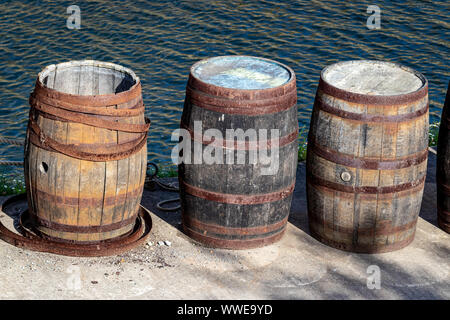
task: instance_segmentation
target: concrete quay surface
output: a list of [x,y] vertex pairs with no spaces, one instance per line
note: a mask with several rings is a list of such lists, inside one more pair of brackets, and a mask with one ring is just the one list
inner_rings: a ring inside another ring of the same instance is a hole
[[[415,239],[408,247],[395,252],[371,255],[350,253],[331,248],[317,241],[308,234],[304,163],[298,165],[297,182],[288,227],[285,235],[280,242],[263,248],[239,251],[222,250],[207,248],[196,243],[183,234],[180,228],[180,212],[160,212],[155,205],[159,201],[176,197],[177,193],[164,191],[156,187],[155,191],[145,191],[141,204],[152,212],[153,227],[149,241],[152,245],[142,246],[120,256],[97,258],[75,258],[22,250],[0,241],[0,299],[241,299],[450,299],[450,236],[436,226],[435,156],[430,153],[423,201]],[[369,275],[368,267],[374,265],[380,267],[380,289],[369,289],[367,285]],[[0,221],[12,228],[11,212],[0,212]],[[168,241],[167,244],[157,245],[161,241]],[[7,197],[0,197],[1,204]],[[177,179],[165,179],[173,182]]]

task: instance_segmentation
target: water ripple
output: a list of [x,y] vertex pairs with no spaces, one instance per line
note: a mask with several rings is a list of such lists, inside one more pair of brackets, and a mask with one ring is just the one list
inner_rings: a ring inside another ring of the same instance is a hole
[[[38,73],[45,65],[79,59],[97,59],[121,64],[133,69],[142,79],[144,100],[147,114],[153,119],[149,142],[149,160],[169,163],[172,145],[171,132],[178,127],[183,105],[185,87],[190,66],[201,58],[230,54],[248,54],[274,59],[291,66],[296,73],[298,81],[298,119],[301,127],[308,125],[321,68],[334,62],[350,59],[377,59],[401,63],[421,71],[429,80],[431,122],[439,119],[449,79],[450,23],[448,1],[376,1],[381,10],[381,30],[369,30],[366,26],[368,1],[354,2],[307,1],[243,0],[218,1],[214,0],[136,1],[127,0],[119,1],[75,1],[81,9],[81,30],[66,29],[66,9],[73,1],[35,0],[31,1],[1,1],[0,6],[2,17],[0,24],[0,109],[0,136],[13,137],[24,137],[28,114],[27,100]],[[0,159],[21,160],[23,151],[16,147],[0,146]]]

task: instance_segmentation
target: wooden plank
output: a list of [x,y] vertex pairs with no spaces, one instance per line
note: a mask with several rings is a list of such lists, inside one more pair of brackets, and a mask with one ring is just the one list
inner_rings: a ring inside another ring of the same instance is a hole
[[[116,211],[118,210],[120,212],[115,212],[115,216],[118,221],[122,221],[128,217],[130,204],[130,202],[133,200],[128,198],[128,194],[131,190],[130,185],[130,175],[132,175],[131,171],[134,166],[130,157],[118,161],[118,182],[116,188],[116,195],[123,198],[125,195],[125,200],[119,202]],[[132,140],[135,135],[131,133],[121,132],[117,132],[117,140],[119,144],[127,141]],[[114,90],[120,87],[125,76],[122,72],[114,72]],[[125,103],[117,106],[118,109],[128,108],[131,105],[128,103]],[[121,119],[121,122],[129,124],[133,122],[129,117],[125,119]]]
[[[80,191],[79,195],[80,200],[92,198],[98,200],[103,199],[104,192],[105,164],[101,162],[86,161],[82,160],[81,166]],[[98,93],[98,78],[94,64],[89,65],[85,64],[80,67],[80,83],[78,95],[94,95]],[[86,206],[81,206],[79,221],[80,225],[95,226],[99,226],[101,223],[103,207],[91,204]],[[95,143],[99,143],[100,139],[98,135],[98,130],[94,127],[86,125],[82,125],[82,143],[88,144]],[[80,234],[78,238],[81,242],[86,240],[93,241],[102,240],[98,234],[90,234],[84,235]]]
[[[58,185],[62,185],[63,195],[64,197],[73,198],[79,198],[79,192],[80,160],[75,159],[61,154],[58,159],[59,164],[61,159],[62,166],[59,173],[60,176],[56,178]],[[80,80],[80,75],[79,68],[72,66],[62,73],[58,73],[55,80],[55,84],[58,86],[57,89],[72,94],[77,94]],[[79,143],[81,135],[81,125],[79,124],[68,122],[65,139],[65,144]],[[68,206],[64,203],[65,209],[65,215],[61,220],[61,224],[73,225],[77,225],[77,219],[79,212],[79,205]],[[71,233],[70,236],[71,240],[77,240],[77,236]],[[63,180],[61,182],[57,180]]]
[[[101,225],[107,225],[119,221],[114,221],[114,216],[115,204],[106,204],[104,200],[115,196],[117,181],[117,161],[109,161],[104,163],[104,175],[105,179],[104,182],[103,205],[101,223]],[[106,68],[96,67],[96,71],[98,75],[98,94],[109,94],[114,92],[114,71]],[[98,129],[100,135],[98,140],[104,143],[117,143],[117,134],[115,130],[102,129]],[[101,236],[104,238],[110,238],[115,236],[114,230],[113,232],[106,232]]]

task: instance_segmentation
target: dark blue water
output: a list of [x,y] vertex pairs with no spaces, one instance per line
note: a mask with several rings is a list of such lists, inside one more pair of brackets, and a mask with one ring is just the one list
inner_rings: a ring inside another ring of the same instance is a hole
[[[341,60],[358,59],[376,59],[400,63],[420,71],[428,78],[431,113],[430,121],[438,122],[449,79],[450,28],[450,1],[364,1],[357,2],[335,1],[217,1],[207,0],[184,1],[1,1],[0,6],[0,137],[24,137],[27,120],[29,94],[33,87],[38,72],[47,65],[71,60],[94,59],[117,63],[133,69],[141,79],[146,110],[152,121],[149,143],[149,160],[169,164],[172,145],[170,138],[172,130],[178,127],[183,105],[185,86],[190,66],[200,59],[213,56],[239,54],[258,56],[277,60],[292,67],[297,74],[299,98],[298,109],[300,126],[308,126],[315,93],[321,69],[327,65]],[[81,10],[81,30],[71,30],[66,27],[67,6],[77,4]],[[365,26],[368,17],[367,6],[375,4],[381,8],[381,30],[370,30]],[[0,160],[22,160],[22,148],[0,145]]]

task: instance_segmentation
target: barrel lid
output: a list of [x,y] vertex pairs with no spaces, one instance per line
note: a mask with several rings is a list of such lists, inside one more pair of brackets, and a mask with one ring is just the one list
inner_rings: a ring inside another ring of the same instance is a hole
[[394,96],[403,95],[415,92],[426,86],[427,82],[424,76],[418,72],[410,68],[394,63],[372,60],[355,60],[336,63],[323,69],[321,76],[326,83],[337,88],[351,93],[367,95],[384,96]]
[[191,69],[191,74],[198,79],[206,83],[219,87],[234,89],[249,90],[257,90],[274,88],[286,84],[292,77],[291,71],[285,66],[275,61],[256,57],[235,55],[237,56],[223,56],[206,59],[195,64]]

